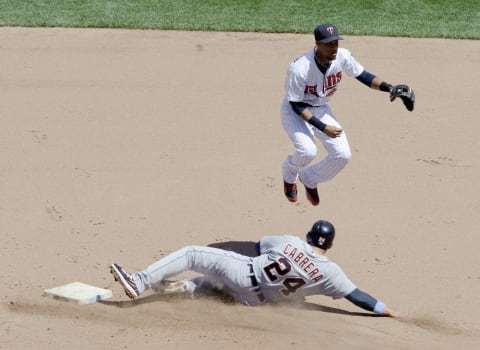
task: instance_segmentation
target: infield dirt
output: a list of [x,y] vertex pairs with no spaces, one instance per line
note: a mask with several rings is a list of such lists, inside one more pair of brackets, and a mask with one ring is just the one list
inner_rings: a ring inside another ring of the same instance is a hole
[[[291,204],[283,196],[281,163],[292,148],[280,125],[279,111],[287,66],[293,58],[314,48],[312,35],[295,35],[121,30],[0,28],[0,176],[1,180],[0,215],[1,226],[0,349],[260,349],[478,349],[480,334],[480,235],[479,85],[480,41],[363,37],[346,37],[341,43],[370,71],[392,83],[408,83],[414,88],[417,99],[414,113],[407,112],[399,100],[391,104],[386,93],[376,92],[345,76],[330,105],[348,135],[353,154],[351,162],[335,180],[319,186],[321,206],[310,207],[301,188],[299,203]],[[346,301],[315,296],[301,306],[271,306],[252,308],[215,299],[184,300],[148,295],[137,302],[130,302],[107,269],[114,260],[131,270],[141,269],[167,253],[187,245],[203,245],[230,241],[249,242],[270,234],[293,234],[303,237],[315,219],[331,219],[338,231],[335,247],[328,254],[361,289],[369,292],[405,315],[402,319],[373,317]],[[113,298],[104,303],[77,305],[44,298],[43,290],[77,281],[113,290]]]

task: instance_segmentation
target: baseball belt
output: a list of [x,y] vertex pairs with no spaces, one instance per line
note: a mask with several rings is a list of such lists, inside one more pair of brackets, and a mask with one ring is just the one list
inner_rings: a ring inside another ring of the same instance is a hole
[[253,265],[251,264],[249,264],[250,271],[250,275],[251,283],[253,288],[252,291],[256,293],[259,300],[263,303],[266,299],[259,286],[259,284],[254,273]]

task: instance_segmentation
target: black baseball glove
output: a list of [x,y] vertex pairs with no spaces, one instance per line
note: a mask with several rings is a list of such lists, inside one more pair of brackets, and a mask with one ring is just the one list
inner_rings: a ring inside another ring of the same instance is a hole
[[400,85],[394,85],[391,90],[390,93],[390,101],[392,102],[398,97],[402,99],[403,103],[407,109],[409,111],[413,111],[414,107],[415,100],[415,96],[414,92],[408,85],[402,84]]

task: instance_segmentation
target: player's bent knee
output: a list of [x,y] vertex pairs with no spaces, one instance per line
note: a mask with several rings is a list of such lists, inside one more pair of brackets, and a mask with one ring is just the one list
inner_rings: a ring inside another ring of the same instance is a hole
[[302,156],[297,157],[297,163],[305,166],[306,165],[310,164],[315,158],[315,156],[309,155],[311,156],[304,155]]
[[329,162],[331,167],[337,170],[337,172],[341,171],[348,163],[351,158],[351,154],[349,153],[340,153],[342,154],[338,154],[333,157],[331,157]]
[[350,152],[348,153],[346,153],[342,155],[342,159],[348,163],[351,159],[352,156]]
[[299,152],[299,155],[303,158],[309,161],[311,161],[316,158],[317,154],[317,148],[315,147],[311,147],[307,149],[302,150],[304,151],[303,152]]
[[294,156],[294,164],[298,164],[303,166],[308,164],[314,160],[316,158],[317,154],[317,149],[314,147],[306,149],[300,149],[302,150],[297,149]]
[[347,150],[340,152],[334,157],[337,159],[341,162],[345,162],[345,165],[351,159],[352,155],[350,150]]

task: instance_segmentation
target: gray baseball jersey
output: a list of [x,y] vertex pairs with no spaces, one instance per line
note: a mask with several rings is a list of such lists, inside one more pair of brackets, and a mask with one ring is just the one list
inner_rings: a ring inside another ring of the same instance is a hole
[[304,296],[315,295],[323,295],[335,298],[341,298],[351,293],[356,287],[348,278],[339,266],[324,256],[315,255],[311,246],[303,240],[293,236],[285,235],[283,236],[265,236],[260,242],[260,251],[262,255],[254,259],[253,264],[261,291],[268,301],[278,301],[284,299],[295,299],[303,300]]
[[196,279],[190,282],[198,281],[219,287],[238,301],[248,305],[257,305],[265,302],[278,301],[282,299],[301,299],[306,295],[320,294],[338,298],[346,296],[357,287],[349,280],[338,266],[323,256],[315,256],[310,246],[304,241],[295,236],[265,236],[261,241],[261,255],[253,258],[217,248],[201,246],[191,246],[185,247],[166,256],[155,262],[143,270],[132,274],[132,278],[140,294],[149,289],[155,289],[163,280],[188,270],[194,271],[203,275],[202,279]]

